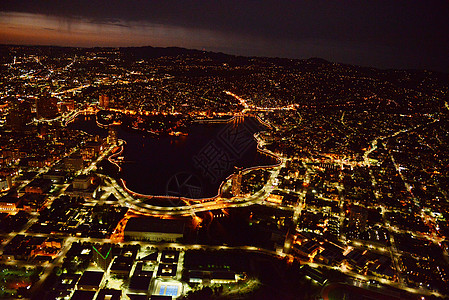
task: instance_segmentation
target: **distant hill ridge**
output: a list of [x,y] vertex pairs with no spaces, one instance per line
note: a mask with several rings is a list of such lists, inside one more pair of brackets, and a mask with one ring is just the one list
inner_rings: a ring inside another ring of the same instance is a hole
[[[122,53],[126,57],[136,59],[151,59],[163,57],[175,57],[179,56],[202,57],[206,57],[221,62],[231,62],[239,64],[244,64],[253,63],[254,60],[265,61],[282,65],[301,64],[320,66],[333,65],[352,67],[368,70],[385,71],[383,72],[396,71],[400,70],[394,69],[379,69],[375,67],[366,67],[329,61],[322,58],[314,57],[303,59],[297,59],[274,57],[248,56],[231,55],[226,53],[184,48],[180,47],[157,47],[149,46],[127,47],[92,47],[88,48],[78,47],[36,45],[12,45],[0,44],[0,56],[4,57],[11,47],[16,47],[28,50],[30,54],[50,54],[66,54],[71,53],[81,55],[93,51],[98,51],[116,49]],[[414,72],[424,72],[428,73],[449,75],[441,72],[410,69],[400,71]]]

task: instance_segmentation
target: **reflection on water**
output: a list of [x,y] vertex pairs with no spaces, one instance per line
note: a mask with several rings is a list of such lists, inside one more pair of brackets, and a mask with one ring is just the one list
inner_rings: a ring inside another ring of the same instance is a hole
[[[253,118],[237,118],[234,122],[214,124],[208,123],[204,124],[196,123],[190,125],[188,136],[165,136],[154,138],[137,131],[118,129],[118,137],[126,141],[121,176],[125,181],[128,188],[137,193],[149,195],[160,195],[183,196],[191,198],[205,198],[215,196],[222,181],[234,172],[235,167],[244,167],[271,165],[275,163],[274,159],[257,151],[257,146],[253,134],[265,128]],[[107,134],[107,130],[97,127],[95,123],[95,118],[84,120],[84,116],[68,126],[72,128],[79,129],[92,134],[98,134],[104,138]]]

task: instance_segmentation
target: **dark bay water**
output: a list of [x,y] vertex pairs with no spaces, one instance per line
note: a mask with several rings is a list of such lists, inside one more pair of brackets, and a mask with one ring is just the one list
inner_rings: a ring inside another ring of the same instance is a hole
[[[272,165],[276,163],[275,159],[257,151],[257,144],[253,137],[253,133],[266,129],[263,125],[253,118],[240,118],[227,123],[193,123],[189,128],[187,136],[168,136],[152,137],[141,132],[119,128],[118,137],[126,141],[125,149],[123,153],[124,161],[120,175],[125,180],[127,188],[137,193],[148,195],[161,195],[180,196],[190,198],[206,198],[216,196],[221,182],[234,172],[235,167],[244,168]],[[95,116],[80,116],[68,126],[73,129],[79,129],[91,134],[97,134],[103,137],[107,137],[107,130],[97,126],[95,122]]]

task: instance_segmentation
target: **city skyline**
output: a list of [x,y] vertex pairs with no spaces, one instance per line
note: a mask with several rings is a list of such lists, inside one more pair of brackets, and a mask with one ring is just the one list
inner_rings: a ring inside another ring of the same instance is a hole
[[270,1],[229,1],[221,4],[205,1],[190,3],[175,1],[170,3],[151,1],[135,1],[131,3],[120,1],[80,1],[76,2],[60,1],[37,1],[29,2],[3,1],[0,5],[0,33],[3,43],[11,44],[72,46],[79,47],[107,46],[111,47],[142,46],[183,47],[239,55],[296,58],[320,57],[330,61],[382,68],[425,69],[447,72],[449,68],[449,59],[446,54],[449,47],[449,26],[446,17],[449,13],[449,4],[445,1],[343,1],[339,2],[317,1],[286,1],[281,4]]

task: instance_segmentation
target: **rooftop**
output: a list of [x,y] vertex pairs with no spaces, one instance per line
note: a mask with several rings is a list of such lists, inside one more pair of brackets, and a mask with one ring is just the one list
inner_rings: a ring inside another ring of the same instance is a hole
[[177,220],[164,219],[150,218],[130,218],[126,226],[125,232],[150,232],[173,233],[184,233],[184,222]]

